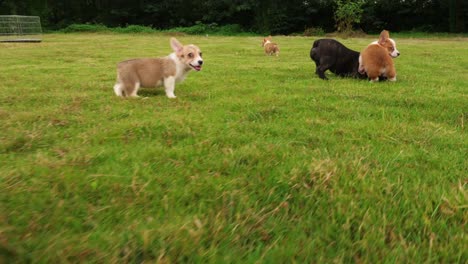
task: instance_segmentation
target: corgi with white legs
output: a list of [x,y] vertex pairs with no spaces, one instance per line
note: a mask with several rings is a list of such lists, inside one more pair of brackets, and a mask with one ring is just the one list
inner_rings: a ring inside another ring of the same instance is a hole
[[394,65],[393,59],[399,56],[400,54],[396,47],[395,41],[389,37],[389,33],[387,30],[383,30],[380,35],[379,40],[373,42],[364,49],[361,53],[359,59],[359,68],[358,70],[360,74],[367,74],[371,82],[378,81],[380,76],[386,78],[391,81],[396,81],[396,71]]
[[202,53],[198,47],[194,45],[182,45],[176,38],[171,38],[169,43],[174,52],[165,57],[157,58],[145,58],[128,60],[118,63],[117,68],[117,80],[114,86],[114,91],[117,96],[126,97],[138,97],[137,93],[140,87],[149,88],[160,86],[164,86],[167,98],[176,98],[174,93],[175,89],[175,84],[184,80],[186,76],[191,70],[200,71],[203,64]]
[[278,56],[280,51],[279,48],[278,44],[272,42],[272,38],[271,35],[263,39],[262,43],[262,47],[264,47],[265,54],[268,55],[273,55]]

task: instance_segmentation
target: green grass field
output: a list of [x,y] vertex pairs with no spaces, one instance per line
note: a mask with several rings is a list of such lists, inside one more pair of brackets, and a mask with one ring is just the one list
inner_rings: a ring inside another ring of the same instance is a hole
[[[314,74],[315,66],[308,56],[314,37],[275,37],[281,49],[280,57],[264,56],[260,37],[225,37],[179,36],[180,42],[197,44],[203,51],[205,62],[203,71],[190,73],[185,82],[176,86],[177,99],[167,99],[162,89],[144,89],[139,93],[146,99],[124,99],[114,96],[115,66],[118,61],[137,57],[164,56],[170,53],[169,36],[160,34],[45,34],[41,44],[0,44],[0,263],[22,262],[43,263],[142,263],[353,263],[419,263],[424,262],[467,263],[468,179],[467,175],[468,71],[468,38],[395,38],[401,55],[395,62],[398,75],[397,82],[370,83],[363,80],[343,79],[328,73],[329,81],[323,81]],[[338,39],[350,48],[360,50],[377,37]]]

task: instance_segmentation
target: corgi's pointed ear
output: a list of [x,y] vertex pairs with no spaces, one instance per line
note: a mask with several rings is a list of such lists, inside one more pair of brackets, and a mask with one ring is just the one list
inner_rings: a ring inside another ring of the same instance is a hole
[[389,32],[387,30],[383,30],[380,35],[378,42],[378,43],[382,45],[386,43],[386,42],[389,38]]
[[181,52],[183,50],[183,46],[176,38],[172,37],[170,40],[170,44],[172,49],[177,53]]

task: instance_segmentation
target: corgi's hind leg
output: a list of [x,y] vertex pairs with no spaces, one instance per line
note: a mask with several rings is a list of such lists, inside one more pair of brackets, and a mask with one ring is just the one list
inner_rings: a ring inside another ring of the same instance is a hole
[[116,95],[121,97],[125,96],[124,95],[122,87],[122,84],[120,83],[116,83],[113,88]]
[[393,66],[392,68],[390,68],[387,74],[387,77],[389,81],[396,81],[396,72]]
[[122,97],[126,96],[125,95],[125,86],[124,82],[123,82],[119,72],[117,69],[117,79],[114,86],[114,91],[115,95]]
[[129,90],[128,96],[133,97],[140,97],[137,94],[138,91],[140,87],[140,83],[138,82],[134,83],[133,85],[129,85],[130,89]]
[[140,84],[139,82],[133,83],[129,83],[119,82],[114,85],[114,91],[117,96],[124,97],[128,97],[126,96],[133,97],[139,97],[137,94],[139,87],[140,89]]
[[379,75],[380,75],[378,70],[369,69],[365,69],[365,72],[367,72],[367,75],[370,80],[370,82],[378,82],[379,80]]
[[118,73],[117,77],[117,81],[113,88],[116,95],[122,97],[128,97],[126,96],[134,97],[138,97],[137,94],[138,90],[140,87],[140,83],[139,83],[137,78],[131,77],[133,76],[122,75]]
[[123,88],[124,88],[123,85],[124,85],[120,77],[120,75],[121,74],[117,73],[117,77],[116,82],[113,88],[116,95],[121,97],[125,96]]

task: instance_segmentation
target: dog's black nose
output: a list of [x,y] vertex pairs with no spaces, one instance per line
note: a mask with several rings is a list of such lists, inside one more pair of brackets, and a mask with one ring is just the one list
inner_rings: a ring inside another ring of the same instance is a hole
[[401,54],[398,52],[397,55],[398,56]]
[[201,61],[200,59],[198,62],[199,65],[202,65],[203,63],[202,59]]

